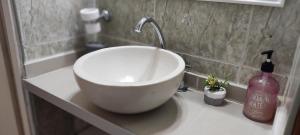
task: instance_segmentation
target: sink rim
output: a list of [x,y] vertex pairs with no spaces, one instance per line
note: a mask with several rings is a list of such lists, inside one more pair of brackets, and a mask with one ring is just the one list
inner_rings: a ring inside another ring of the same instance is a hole
[[[112,47],[106,48],[89,53],[82,56],[76,61],[73,67],[73,71],[75,75],[86,81],[99,85],[115,87],[133,87],[146,86],[153,85],[165,82],[172,79],[177,76],[181,74],[180,73],[184,71],[185,67],[185,63],[181,56],[173,52],[168,50],[155,47],[151,46],[143,46],[135,45],[131,45],[129,46],[122,46]],[[102,53],[102,52],[120,49],[122,49],[123,48],[134,48],[155,49],[159,49],[159,51],[162,51],[171,55],[175,57],[178,61],[178,66],[175,70],[161,78],[153,80],[149,80],[141,82],[121,82],[105,81],[103,80],[99,81],[91,80],[90,78],[89,80],[87,75],[81,71],[81,66],[84,61],[89,58],[96,54]]]

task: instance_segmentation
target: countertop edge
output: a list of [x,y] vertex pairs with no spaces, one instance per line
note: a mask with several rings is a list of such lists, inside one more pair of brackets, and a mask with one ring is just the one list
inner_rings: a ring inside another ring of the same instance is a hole
[[26,90],[38,96],[52,104],[54,104],[54,105],[79,118],[104,131],[110,134],[114,134],[119,135],[119,134],[126,135],[133,135],[135,134],[125,129],[106,120],[101,117],[98,116],[84,110],[80,107],[75,104],[68,102],[57,97],[49,93],[47,93],[37,86],[34,85],[29,82],[25,79],[24,78],[23,82],[25,89]]

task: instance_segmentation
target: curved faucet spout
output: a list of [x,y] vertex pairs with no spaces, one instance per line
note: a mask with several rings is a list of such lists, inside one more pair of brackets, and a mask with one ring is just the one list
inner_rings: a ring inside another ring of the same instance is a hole
[[161,48],[165,49],[165,42],[162,32],[160,28],[154,19],[150,17],[143,17],[137,24],[135,27],[134,31],[138,33],[141,33],[143,28],[144,24],[149,23],[153,26],[154,30],[155,30],[158,37]]

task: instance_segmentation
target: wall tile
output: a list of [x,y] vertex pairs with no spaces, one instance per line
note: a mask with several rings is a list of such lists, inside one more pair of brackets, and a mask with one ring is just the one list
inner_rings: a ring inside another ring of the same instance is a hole
[[264,50],[270,49],[274,49],[275,53],[274,54],[273,60],[276,65],[275,68],[275,72],[286,75],[290,72],[291,67],[297,43],[298,38],[300,34],[300,0],[286,0],[285,8],[276,8],[255,6],[251,24],[250,26],[249,41],[247,45],[247,51],[245,51],[247,54],[245,65],[252,67],[259,68],[261,63],[265,58],[259,54]]
[[219,78],[225,79],[226,78],[229,80],[235,80],[237,74],[238,68],[239,67],[234,65],[222,63],[216,61],[212,61],[207,59],[204,59],[196,56],[192,56],[183,54],[182,55],[191,65],[191,67],[190,71],[197,74],[203,74],[205,75],[210,74],[214,74]]
[[22,42],[23,46],[28,46],[42,44],[60,40],[71,37],[77,36],[83,34],[83,30],[81,26],[81,22],[79,14],[79,10],[83,7],[83,0],[15,0],[17,7],[17,13],[19,22],[20,30],[21,28]]
[[32,60],[49,56],[59,53],[67,52],[68,51],[75,50],[83,48],[84,44],[84,37],[80,37],[80,38],[69,39],[60,41],[47,43],[42,45],[34,45],[26,46],[22,47],[24,48],[25,57],[26,61],[28,61]]
[[245,66],[241,67],[241,68],[239,72],[239,82],[237,83],[241,84],[248,85],[248,82],[254,75],[259,73],[259,69],[249,68],[251,67],[243,67]]
[[[240,78],[239,83],[241,84],[248,85],[248,82],[251,78],[252,77],[256,74],[257,74],[261,71],[259,69],[255,69],[250,67],[244,67],[244,65],[241,69],[240,74]],[[273,74],[276,80],[279,82],[280,86],[280,90],[279,94],[282,95],[285,89],[286,85],[288,79],[287,76],[277,75],[279,74]]]
[[195,76],[191,74],[187,73],[184,74],[184,79],[183,79],[185,83],[186,86],[197,89],[198,85],[198,77]]
[[243,103],[245,102],[246,94],[247,93],[246,89],[241,88],[236,86],[230,85],[227,89],[227,91],[226,98],[232,100],[236,102],[244,104]]
[[161,26],[166,38],[167,48],[173,50],[180,52],[224,61],[229,63],[240,64],[241,62],[241,52],[243,52],[245,48],[245,42],[249,20],[251,13],[251,6],[208,2],[203,2],[191,0],[158,0],[156,4],[156,18]]
[[102,43],[108,47],[122,46],[127,45],[139,45],[152,46],[149,44],[144,43],[131,40],[129,40],[124,38],[112,36],[107,35],[103,34],[101,34],[99,38],[101,40],[101,44]]
[[98,0],[99,7],[102,9],[104,8],[107,9],[112,12],[112,18],[110,22],[104,22],[102,23],[103,29],[102,34],[106,34],[112,36],[133,40],[140,42],[147,43],[153,43],[153,33],[152,29],[149,25],[145,25],[145,28],[144,28],[142,33],[135,33],[134,31],[134,27],[140,19],[144,16],[154,16],[154,0]]

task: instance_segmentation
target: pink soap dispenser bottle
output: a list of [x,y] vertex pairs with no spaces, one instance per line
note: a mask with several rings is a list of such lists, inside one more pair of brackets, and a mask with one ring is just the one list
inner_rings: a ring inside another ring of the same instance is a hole
[[280,89],[279,84],[276,80],[272,75],[272,73],[274,70],[274,65],[271,60],[271,55],[272,57],[273,50],[269,50],[261,53],[263,55],[267,55],[267,59],[263,64],[262,62],[261,71],[263,71],[259,73],[250,79],[248,86],[245,104],[244,105],[243,112],[245,116],[252,120],[262,122],[270,122],[273,120],[277,106],[277,97],[279,90]]

